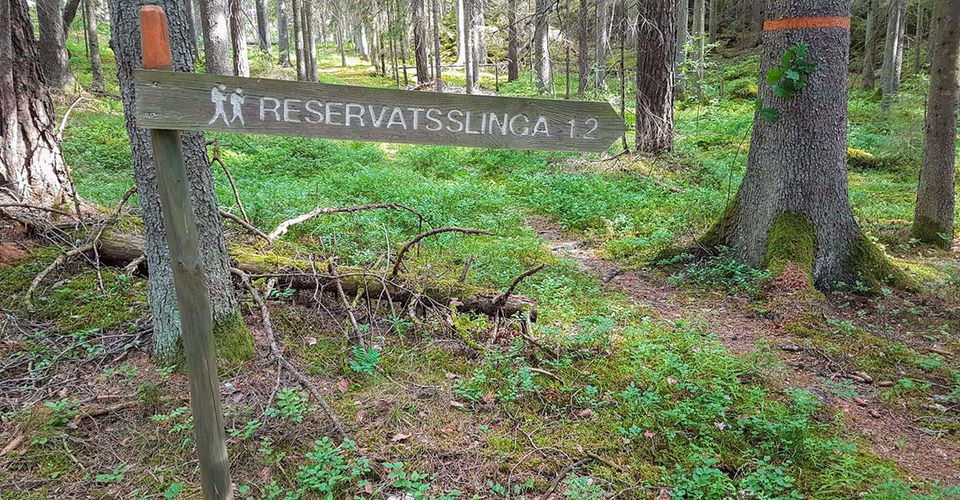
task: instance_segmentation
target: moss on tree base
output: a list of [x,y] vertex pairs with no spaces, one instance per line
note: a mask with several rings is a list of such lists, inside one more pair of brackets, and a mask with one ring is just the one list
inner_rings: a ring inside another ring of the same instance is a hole
[[214,321],[213,328],[214,339],[218,363],[222,367],[235,367],[255,357],[255,349],[252,335],[250,331],[239,312],[237,312],[218,319]]
[[845,285],[854,285],[855,289],[863,291],[867,289],[874,292],[879,291],[880,287],[885,284],[905,290],[918,291],[921,287],[919,282],[893,263],[877,245],[860,234],[852,245],[844,265],[844,270],[850,275],[856,277],[856,283],[850,283]]
[[951,228],[944,227],[928,217],[917,215],[911,227],[911,237],[922,243],[932,245],[942,249],[949,249],[951,242],[949,236],[952,233]]
[[767,235],[763,265],[775,278],[784,272],[789,264],[793,263],[807,275],[808,281],[812,288],[813,282],[812,276],[816,244],[815,228],[809,219],[801,213],[795,212],[781,213],[775,218]]

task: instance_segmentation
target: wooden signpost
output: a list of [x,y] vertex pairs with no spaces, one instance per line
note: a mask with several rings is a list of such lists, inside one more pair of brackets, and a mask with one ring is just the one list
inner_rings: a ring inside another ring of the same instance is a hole
[[150,129],[162,212],[180,313],[183,342],[189,379],[203,494],[205,499],[233,499],[224,431],[208,292],[198,254],[197,228],[180,140],[180,130],[215,130],[242,133],[507,149],[524,149],[603,152],[626,131],[623,121],[608,103],[448,94],[173,72],[166,19],[161,7],[144,5],[140,11],[143,70],[135,72],[136,126]]

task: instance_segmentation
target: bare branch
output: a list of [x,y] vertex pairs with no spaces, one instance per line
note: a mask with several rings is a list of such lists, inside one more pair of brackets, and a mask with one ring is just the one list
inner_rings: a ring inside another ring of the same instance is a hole
[[506,290],[494,300],[495,305],[499,307],[503,305],[512,294],[521,281],[545,268],[546,264],[541,264],[524,272],[517,276]]
[[412,239],[405,243],[397,254],[395,263],[391,273],[391,277],[395,277],[399,272],[405,253],[414,245],[425,238],[438,234],[449,232],[458,232],[463,234],[478,235],[487,235],[491,236],[495,234],[488,231],[470,228],[465,228],[452,226],[433,229],[419,234]]
[[310,212],[306,213],[283,222],[276,227],[269,235],[270,240],[274,241],[287,232],[291,226],[307,221],[320,215],[338,213],[349,213],[366,210],[386,209],[405,210],[417,216],[422,223],[424,218],[419,212],[409,207],[400,204],[390,203],[375,203],[370,204],[340,207],[318,207]]
[[235,222],[254,235],[264,240],[269,244],[272,244],[273,240],[265,233],[242,218],[237,216],[222,209],[219,210],[219,215]]

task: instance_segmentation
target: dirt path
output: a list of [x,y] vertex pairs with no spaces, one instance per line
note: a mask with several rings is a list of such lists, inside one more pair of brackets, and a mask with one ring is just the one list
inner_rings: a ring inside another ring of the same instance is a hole
[[764,341],[790,350],[776,349],[785,369],[783,373],[785,386],[805,388],[816,394],[842,414],[849,430],[867,441],[872,452],[878,456],[895,461],[913,477],[950,485],[960,484],[960,446],[953,442],[923,433],[904,412],[883,406],[876,401],[876,385],[858,385],[859,401],[835,398],[821,381],[833,371],[828,361],[814,352],[802,349],[791,350],[798,342],[783,329],[783,319],[761,317],[745,308],[746,301],[726,295],[691,296],[647,272],[621,269],[616,263],[598,257],[593,248],[563,231],[556,223],[535,217],[528,222],[548,244],[555,255],[577,261],[581,269],[599,277],[606,288],[618,291],[654,309],[660,318],[670,320],[683,318],[705,327],[722,341],[736,355],[747,355],[755,352],[758,342]]

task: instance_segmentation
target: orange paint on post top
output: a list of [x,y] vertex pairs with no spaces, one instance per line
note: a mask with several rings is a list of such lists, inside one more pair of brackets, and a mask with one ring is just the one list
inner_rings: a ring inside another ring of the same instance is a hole
[[771,20],[764,21],[763,31],[775,31],[787,29],[805,29],[818,28],[839,27],[849,29],[851,22],[849,17],[835,16],[829,17],[813,17],[791,18]]
[[172,57],[169,40],[167,20],[163,11],[159,6],[149,5],[141,7],[139,14],[141,26],[142,65],[144,69],[167,70],[172,69]]

